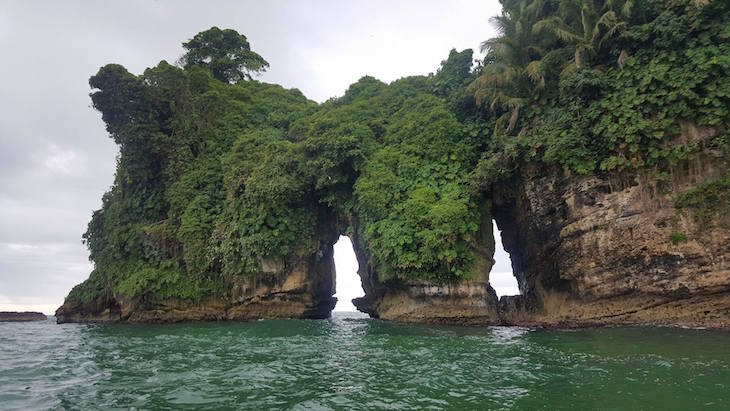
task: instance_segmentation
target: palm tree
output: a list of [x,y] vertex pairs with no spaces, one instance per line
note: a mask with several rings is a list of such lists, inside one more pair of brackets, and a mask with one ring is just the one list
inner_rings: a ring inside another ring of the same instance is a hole
[[589,67],[595,58],[610,39],[619,35],[627,28],[627,23],[617,17],[616,8],[623,17],[630,13],[633,5],[633,0],[608,0],[604,2],[598,2],[591,0],[567,0],[561,3],[561,16],[555,15],[542,19],[533,25],[533,33],[537,34],[547,31],[551,33],[558,39],[574,47],[574,55],[565,67],[561,74],[566,76],[577,69]]
[[605,0],[602,11],[605,12],[611,10],[618,15],[622,17],[627,19],[631,17],[632,12],[634,4],[634,0]]
[[521,108],[546,86],[540,63],[542,51],[538,44],[539,40],[531,28],[536,21],[543,16],[546,0],[521,1],[517,0],[503,0],[503,14],[491,19],[492,24],[496,25],[500,36],[482,42],[481,50],[487,54],[486,63],[482,70],[481,75],[473,81],[468,90],[472,91],[479,106],[487,104],[491,110],[501,109],[511,113],[507,133],[511,132],[515,127]]

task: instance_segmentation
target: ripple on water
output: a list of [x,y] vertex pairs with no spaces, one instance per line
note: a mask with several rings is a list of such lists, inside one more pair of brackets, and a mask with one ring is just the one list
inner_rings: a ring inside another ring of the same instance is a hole
[[594,329],[565,332],[512,327],[443,327],[395,324],[339,313],[333,319],[324,321],[288,320],[183,324],[156,326],[54,324],[52,320],[39,323],[0,323],[0,409],[103,409],[116,408],[163,409],[168,408],[225,409],[235,408],[266,409],[511,409],[651,408],[655,409],[730,408],[730,333],[701,330],[659,329]]

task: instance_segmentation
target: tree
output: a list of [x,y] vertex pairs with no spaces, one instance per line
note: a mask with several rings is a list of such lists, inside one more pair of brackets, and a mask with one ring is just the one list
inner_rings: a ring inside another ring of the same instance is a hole
[[545,81],[540,61],[543,51],[539,44],[540,40],[530,28],[541,17],[546,6],[544,0],[520,1],[503,0],[503,14],[493,18],[492,22],[498,29],[500,36],[484,41],[481,46],[481,51],[487,53],[485,65],[482,69],[481,74],[470,86],[468,90],[473,91],[478,105],[488,104],[491,110],[502,109],[511,112],[507,132],[511,132],[515,127],[521,108],[532,98],[538,95],[545,86]]
[[186,69],[195,66],[202,67],[210,71],[216,79],[224,82],[233,83],[243,80],[250,80],[252,73],[257,74],[265,71],[269,64],[258,54],[251,50],[246,37],[231,29],[222,30],[215,26],[210,29],[199,33],[182,46],[188,51],[181,59],[181,63]]
[[[534,24],[533,31],[539,33],[546,31],[551,33],[558,39],[574,48],[573,56],[564,69],[563,75],[567,75],[578,69],[589,67],[593,60],[608,43],[610,39],[617,36],[627,28],[627,23],[619,18],[613,8],[618,8],[620,15],[628,17],[633,5],[632,1],[621,2],[617,0],[606,2],[603,7],[597,7],[592,0],[569,0],[563,3],[564,8],[561,12],[565,18],[554,15],[541,20]],[[626,58],[620,58],[620,63]]]

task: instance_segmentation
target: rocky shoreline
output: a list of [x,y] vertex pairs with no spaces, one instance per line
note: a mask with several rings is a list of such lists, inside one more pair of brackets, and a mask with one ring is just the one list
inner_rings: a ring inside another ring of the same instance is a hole
[[49,318],[44,314],[39,312],[0,312],[0,322],[21,322],[40,321],[44,321]]

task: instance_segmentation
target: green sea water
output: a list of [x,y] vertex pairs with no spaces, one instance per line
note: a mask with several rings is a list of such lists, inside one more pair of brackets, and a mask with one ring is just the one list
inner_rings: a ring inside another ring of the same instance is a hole
[[249,322],[192,323],[171,325],[57,325],[52,321],[32,323],[0,323],[0,409],[249,409],[253,410],[288,409],[302,410],[377,409],[402,410],[431,409],[514,409],[577,410],[598,409],[715,410],[730,409],[730,332],[719,331],[648,328],[589,329],[568,331],[502,327],[443,327],[398,324],[370,319],[356,313],[336,313],[331,320],[276,320]]

